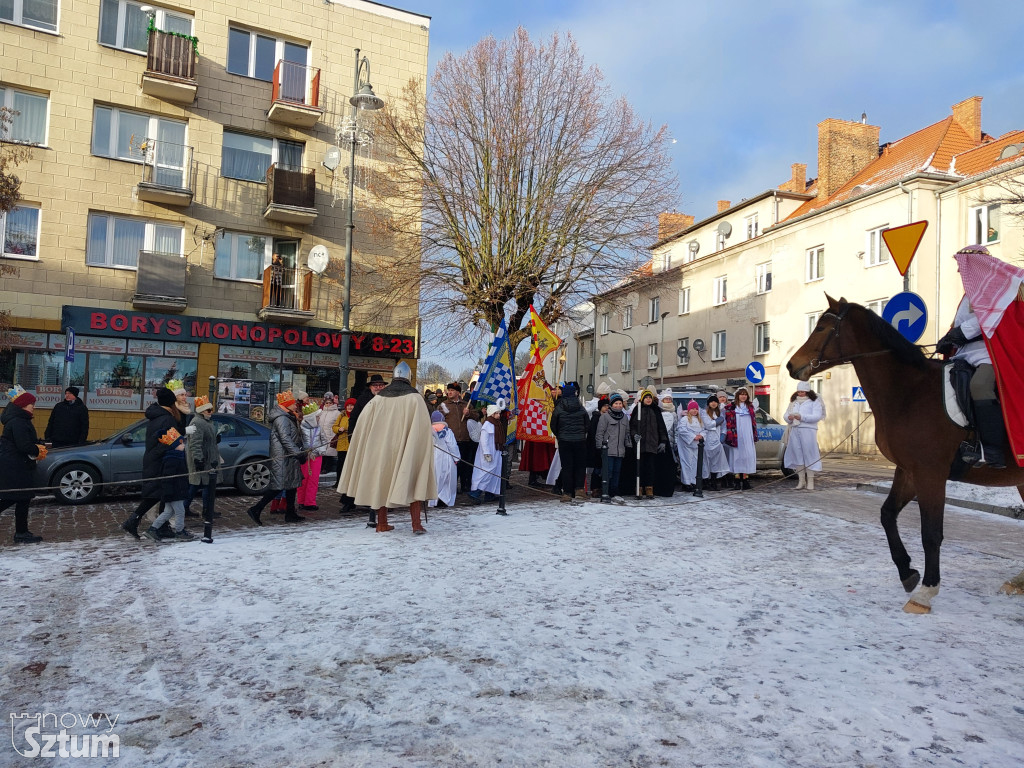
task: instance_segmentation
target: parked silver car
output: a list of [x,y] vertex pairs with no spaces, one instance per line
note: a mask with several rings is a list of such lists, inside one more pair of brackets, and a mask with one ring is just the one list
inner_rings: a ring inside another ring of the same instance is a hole
[[[94,501],[101,492],[111,492],[99,484],[115,481],[130,481],[141,482],[147,420],[143,419],[105,439],[78,446],[50,450],[46,458],[37,464],[36,481],[40,487],[52,488],[57,501],[70,504],[84,504]],[[269,429],[262,424],[234,415],[216,414],[211,418],[218,430],[220,452],[226,469],[219,474],[220,485],[231,485],[246,494],[262,494],[270,484],[270,471],[266,463],[250,463],[269,458]]]

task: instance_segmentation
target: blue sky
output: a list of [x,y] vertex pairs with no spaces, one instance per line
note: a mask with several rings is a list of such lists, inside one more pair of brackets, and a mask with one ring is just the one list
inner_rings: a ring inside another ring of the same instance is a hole
[[488,33],[504,39],[520,24],[538,39],[557,31],[573,33],[587,62],[601,69],[613,94],[626,96],[638,113],[656,125],[667,124],[676,142],[670,149],[681,186],[677,209],[701,218],[714,213],[716,200],[740,201],[788,180],[793,161],[808,164],[808,178],[816,177],[817,123],[829,117],[856,120],[866,111],[869,123],[880,126],[882,142],[894,140],[948,116],[952,104],[974,95],[983,96],[982,129],[995,136],[1024,126],[1024,3],[1014,0],[980,3],[949,0],[734,0],[730,3],[671,0],[626,3],[603,0],[499,3],[481,0],[405,0],[394,5],[430,16],[430,69],[448,51],[459,55]]

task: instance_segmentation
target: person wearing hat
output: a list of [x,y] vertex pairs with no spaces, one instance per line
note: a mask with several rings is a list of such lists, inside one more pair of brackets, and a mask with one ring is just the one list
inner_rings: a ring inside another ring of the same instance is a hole
[[317,498],[323,457],[329,446],[331,431],[322,430],[320,425],[321,407],[313,400],[307,400],[301,411],[301,432],[303,445],[308,453],[308,458],[302,466],[303,480],[297,492],[297,503],[300,509],[307,511],[318,511]]
[[0,512],[14,505],[15,521],[14,543],[39,543],[43,537],[32,534],[28,528],[29,506],[35,492],[24,488],[32,485],[35,474],[35,463],[47,456],[47,449],[38,442],[33,422],[36,397],[19,386],[15,386],[8,393],[10,401],[0,416],[0,424],[4,428],[0,440]]
[[[302,465],[306,459],[299,423],[300,401],[295,392],[286,391],[278,393],[269,416],[271,430],[269,447],[271,480],[270,485],[258,502],[245,512],[257,526],[262,526],[261,515],[263,508],[284,491],[286,503],[285,522],[292,523],[304,522],[306,518],[297,514],[296,507],[297,492],[303,480]],[[306,394],[298,390],[297,394]]]
[[637,471],[639,478],[639,495],[645,498],[653,498],[655,477],[661,464],[658,460],[658,455],[668,452],[668,435],[664,420],[661,416],[660,406],[655,403],[655,393],[649,389],[644,389],[639,392],[638,402],[630,415],[630,426],[634,441],[638,441],[639,457]]
[[460,491],[467,492],[471,490],[475,459],[477,452],[477,443],[471,439],[467,424],[467,420],[478,420],[484,415],[481,410],[471,408],[469,403],[462,399],[463,389],[461,383],[454,381],[447,385],[447,395],[445,401],[437,408],[444,414],[446,423],[453,432],[460,451],[460,460],[458,471]]
[[[686,405],[685,410],[680,406],[676,435],[677,448],[679,452],[680,462],[680,478],[684,491],[693,491],[696,483],[696,474],[699,446],[705,439],[705,423],[701,417],[699,404],[691,399]],[[702,472],[705,478],[708,474],[706,460]]]
[[707,398],[706,406],[700,415],[704,424],[704,464],[706,472],[707,481],[704,485],[705,490],[719,491],[718,478],[729,474],[730,468],[721,439],[721,430],[724,426],[725,419],[718,396],[712,395]]
[[44,432],[44,440],[54,448],[84,444],[88,440],[89,426],[89,410],[79,397],[80,391],[78,387],[70,386],[65,389],[64,399],[54,406]]
[[438,496],[434,462],[434,446],[429,418],[422,404],[422,398],[411,383],[411,367],[402,360],[395,368],[392,382],[366,404],[358,428],[351,437],[349,454],[339,480],[338,491],[354,498],[355,504],[376,510],[376,531],[383,532],[393,530],[387,519],[388,508],[409,506],[413,533],[425,533],[421,520],[423,503]]
[[609,399],[609,409],[600,417],[595,435],[595,443],[600,451],[607,445],[609,471],[608,484],[610,496],[619,500],[619,479],[624,456],[633,445],[629,427],[629,421],[624,410],[624,400],[621,394],[617,392],[612,394]]
[[154,522],[143,534],[148,538],[159,543],[167,541],[167,537],[161,536],[159,529],[174,516],[174,539],[178,541],[192,541],[196,537],[185,528],[185,500],[188,493],[189,483],[186,473],[185,438],[173,426],[157,439],[166,448],[161,458],[161,476],[159,480],[160,496],[164,509]]
[[428,506],[450,506],[454,505],[457,492],[457,473],[459,450],[453,434],[444,419],[444,415],[438,411],[434,411],[431,415],[431,420],[434,445],[434,463],[438,494],[437,500],[428,500]]
[[785,449],[784,466],[793,469],[798,477],[797,489],[814,490],[814,473],[821,471],[822,467],[817,439],[818,423],[823,419],[823,412],[817,393],[812,390],[808,382],[799,381],[783,420],[789,425],[790,436]]
[[338,454],[334,439],[336,434],[333,430],[333,426],[337,420],[339,413],[337,400],[332,392],[324,392],[321,405],[321,412],[319,418],[319,425],[321,432],[327,439],[328,443],[324,452],[321,470],[324,475],[337,471]]
[[189,486],[185,509],[186,516],[190,514],[190,506],[198,490],[202,491],[203,509],[207,508],[213,486],[209,482],[209,470],[220,467],[222,461],[217,445],[217,430],[212,421],[213,405],[206,396],[200,396],[195,399],[196,416],[188,427],[193,430],[187,440],[186,460],[189,477]]
[[[337,467],[337,476],[339,480],[345,463],[350,443],[349,423],[351,414],[357,404],[357,399],[349,397],[345,402],[332,427],[334,438],[334,444],[337,451],[338,462]],[[345,514],[352,510],[355,505],[354,499],[343,494],[341,498],[342,502],[340,513]],[[373,528],[376,524],[374,512],[374,521]]]
[[587,458],[587,466],[591,468],[590,485],[592,497],[600,497],[602,490],[602,454],[601,447],[596,440],[597,429],[601,416],[609,410],[610,404],[607,395],[603,394],[598,398],[595,410],[591,415],[588,427],[586,448]]
[[577,382],[569,381],[562,384],[562,394],[556,403],[550,419],[550,430],[557,440],[559,457],[562,464],[561,480],[562,484],[562,494],[559,501],[570,502],[575,499],[577,487],[582,490],[584,485],[587,458],[586,441],[589,423],[589,418],[579,398],[579,388]]
[[479,443],[477,447],[471,478],[471,487],[469,495],[473,502],[477,504],[496,500],[500,494],[501,478],[501,453],[495,438],[498,424],[501,414],[501,407],[492,404],[487,406],[485,420],[481,426]]
[[758,439],[755,407],[750,401],[749,390],[745,387],[740,387],[735,393],[733,402],[725,406],[726,435],[724,442],[733,449],[729,452],[730,468],[739,490],[750,490],[749,475],[756,472],[756,443]]

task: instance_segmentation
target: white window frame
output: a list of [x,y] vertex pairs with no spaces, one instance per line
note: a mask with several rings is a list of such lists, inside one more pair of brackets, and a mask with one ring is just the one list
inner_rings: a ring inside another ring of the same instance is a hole
[[599,375],[604,376],[608,376],[608,353],[600,353],[599,362]]
[[[136,111],[123,109],[112,105],[102,104],[95,104],[93,111],[93,135],[90,148],[94,156],[105,157],[111,159],[141,164],[147,161],[147,153],[142,150],[142,146],[145,142],[158,140],[161,123],[183,125],[185,138],[184,146],[188,145],[188,122]],[[117,139],[121,115],[129,115],[147,118],[147,135],[139,138],[138,146],[129,148],[133,153],[126,156],[118,155]],[[106,153],[97,153],[95,130],[97,130],[95,116],[98,109],[111,110],[110,131],[107,137]]]
[[621,372],[625,373],[631,371],[631,355],[632,351],[631,348],[625,348],[622,350],[621,363]]
[[[229,29],[225,62],[225,69],[228,74],[263,80],[255,76],[256,56],[256,42],[258,37],[275,40],[274,66],[284,59],[285,45],[290,44],[306,48],[306,60],[304,66],[310,66],[311,48],[310,44],[285,39],[269,34],[239,26],[231,25]],[[249,35],[249,46],[247,68],[247,73],[234,72],[227,69],[229,58],[231,31],[243,32]]]
[[626,330],[632,327],[633,315],[633,309],[631,305],[627,305],[623,308],[622,315],[622,329]]
[[824,378],[823,376],[811,377],[808,382],[810,389],[816,393],[820,398],[822,395]]
[[610,319],[610,312],[606,312],[601,314],[600,319],[600,335],[606,335],[609,333]]
[[660,319],[660,296],[656,296],[649,299],[649,323],[657,323]]
[[770,321],[760,322],[754,325],[755,334],[754,355],[760,355],[767,354],[770,350]]
[[886,224],[879,227],[874,228],[866,232],[866,249],[864,261],[865,268],[869,268],[888,263],[890,257],[888,249],[882,237],[882,232],[890,227]]
[[[684,366],[689,364],[689,352],[690,346],[689,341],[689,337],[683,337],[678,339],[676,350],[677,351],[676,358],[676,366]],[[679,358],[678,353],[678,349],[685,346],[688,352],[687,356],[684,358]]]
[[825,250],[824,245],[820,245],[807,249],[805,255],[805,282],[810,283],[824,279],[825,266],[824,268],[824,256]]
[[719,306],[724,305],[727,301],[727,276],[720,276],[715,278],[714,283],[714,291],[713,306]]
[[746,239],[749,240],[758,237],[760,233],[759,230],[758,213],[754,213],[749,216],[745,217],[745,223]]
[[671,267],[671,250],[666,250],[661,259],[661,267],[662,271],[668,271]]
[[867,302],[864,306],[868,309],[876,313],[880,317],[881,317],[889,300],[889,297],[884,297]]
[[[155,247],[155,231],[157,226],[170,228],[175,226],[175,222],[169,222],[118,215],[100,211],[89,212],[87,224],[86,247],[86,265],[90,267],[105,268],[137,271],[137,259],[135,265],[116,265],[112,263],[113,229],[115,221],[120,220],[142,222],[146,225],[142,251],[153,251]],[[95,217],[103,217],[107,219],[106,228],[106,236],[104,246],[104,263],[90,262],[88,248],[92,222]],[[184,227],[179,226],[181,233],[179,251],[178,255],[184,258]]]
[[686,286],[681,288],[679,292],[679,298],[678,315],[685,315],[690,313],[690,287]]
[[765,294],[772,291],[772,262],[768,261],[756,266],[756,280],[757,286],[756,291],[758,295]]
[[[231,237],[230,256],[230,269],[228,275],[218,275],[216,261],[216,245],[215,243],[213,274],[215,279],[222,280],[228,280],[253,284],[262,284],[263,272],[272,262],[274,243],[274,237],[263,233],[231,231],[226,231],[219,234],[217,238],[226,237]],[[245,239],[249,239],[255,237],[264,238],[264,252],[262,264],[257,278],[238,277],[238,264],[239,244]]]
[[[129,47],[125,44],[126,24],[129,5],[140,10],[148,3],[131,0],[118,0],[116,40],[114,43],[107,42],[97,39],[100,45],[128,52],[147,55],[148,51]],[[153,9],[154,17],[153,22],[156,28],[162,31],[167,31],[167,19],[168,15],[188,20],[189,24],[189,35],[194,35],[194,18],[186,13],[169,10],[149,3],[149,6]],[[104,4],[101,0],[100,5],[100,19],[97,34],[98,38],[102,29]]]
[[658,368],[658,343],[648,344],[648,362],[647,366],[648,370],[653,370]]
[[[981,244],[985,245],[999,242],[1001,235],[1001,222],[1000,203],[975,206],[970,208],[968,226],[970,233],[970,244]],[[994,209],[997,213],[996,220],[996,236],[992,239],[988,239],[987,232],[990,225],[991,214]]]
[[805,336],[808,337],[812,334],[822,314],[821,310],[816,312],[808,313],[805,316]]
[[727,332],[723,330],[713,332],[712,337],[712,347],[711,360],[716,361],[725,360],[727,349]]
[[6,131],[1,138],[5,142],[23,144],[31,146],[46,146],[48,133],[50,100],[49,95],[8,86],[0,86],[0,105],[14,111],[14,98],[16,93],[32,97],[41,98],[45,101],[44,114],[43,134],[40,141],[24,140],[16,140],[9,136],[11,130],[18,120],[18,115],[11,115],[13,121],[7,124]]
[[266,171],[263,178],[258,180],[240,177],[224,175],[223,170],[224,137],[229,134],[249,137],[271,142],[271,158],[267,168],[280,162],[280,150],[282,141],[302,147],[300,168],[305,168],[306,157],[305,153],[306,147],[305,142],[246,133],[225,128],[222,133],[221,150],[221,164],[220,169],[224,178],[230,178],[235,180],[266,184]]
[[29,23],[24,21],[24,0],[13,0],[12,19],[6,19],[0,18],[0,22],[8,23],[54,34],[58,33],[60,14],[60,9],[59,0],[52,0],[57,19],[52,28],[45,26]]
[[715,243],[716,241],[716,252],[722,250],[726,248],[726,243],[727,239],[725,235],[720,232],[716,232]]
[[[41,230],[41,207],[33,204],[19,204],[14,207],[11,212],[4,212],[0,211],[0,248],[3,258],[30,261],[38,261],[39,257]],[[7,218],[10,213],[19,209],[37,210],[35,240],[35,255],[20,254],[6,251],[7,233]]]

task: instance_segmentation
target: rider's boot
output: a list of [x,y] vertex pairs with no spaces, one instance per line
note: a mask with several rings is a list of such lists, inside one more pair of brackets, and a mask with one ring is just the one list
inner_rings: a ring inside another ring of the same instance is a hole
[[1002,447],[1006,440],[1006,431],[1001,407],[998,401],[994,400],[974,401],[975,422],[983,448],[983,458],[977,466],[987,466],[994,469],[1001,469],[1006,467]]

